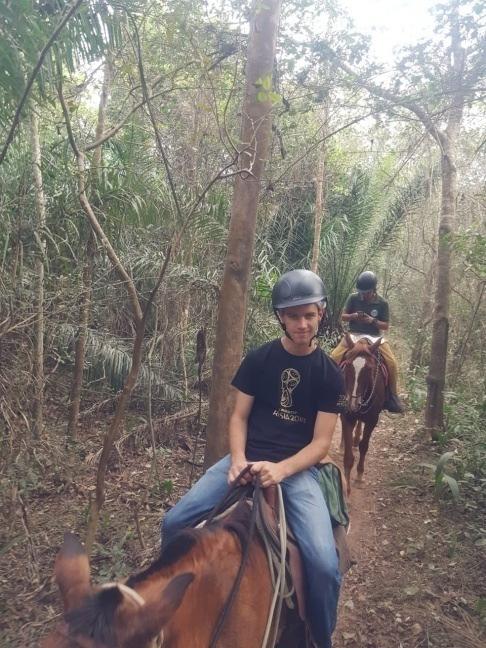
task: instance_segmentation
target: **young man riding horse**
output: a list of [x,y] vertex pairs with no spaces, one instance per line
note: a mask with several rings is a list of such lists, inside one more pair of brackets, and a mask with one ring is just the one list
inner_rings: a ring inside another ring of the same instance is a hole
[[335,626],[340,583],[337,557],[329,512],[317,479],[318,473],[316,466],[326,455],[330,447],[340,401],[345,390],[341,372],[316,343],[317,330],[326,308],[326,292],[323,283],[317,275],[307,270],[293,270],[283,275],[272,289],[272,306],[285,335],[247,353],[232,382],[237,393],[229,428],[230,453],[213,466],[163,519],[162,536],[164,546],[182,528],[198,522],[224,496],[229,482],[233,482],[247,465],[251,463],[251,474],[245,481],[259,477],[263,488],[281,483],[288,523],[301,551],[306,580],[307,618],[315,645],[319,648],[331,648],[331,636]]
[[[373,272],[365,271],[359,275],[356,283],[357,293],[351,294],[347,301],[342,314],[342,320],[348,323],[351,334],[376,337],[389,329],[389,307],[387,301],[377,294],[377,277]],[[384,407],[392,413],[401,413],[405,410],[397,394],[398,365],[388,342],[384,341],[380,346],[380,352],[387,366],[389,377],[389,387]],[[344,337],[330,355],[337,363],[341,361],[347,350],[345,338]]]

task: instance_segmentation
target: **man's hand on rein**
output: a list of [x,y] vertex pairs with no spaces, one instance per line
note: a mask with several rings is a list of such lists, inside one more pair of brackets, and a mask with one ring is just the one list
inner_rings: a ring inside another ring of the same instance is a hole
[[277,463],[266,461],[260,461],[252,464],[251,469],[252,476],[259,476],[261,485],[264,488],[280,483],[284,479],[286,475],[281,465]]

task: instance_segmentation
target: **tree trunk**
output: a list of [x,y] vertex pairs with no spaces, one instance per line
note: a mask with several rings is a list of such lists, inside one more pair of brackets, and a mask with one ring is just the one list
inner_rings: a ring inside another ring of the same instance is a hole
[[271,133],[272,107],[270,91],[280,9],[280,0],[267,0],[264,4],[254,0],[248,48],[245,95],[243,101],[241,138],[243,149],[240,158],[240,168],[248,169],[250,173],[237,175],[235,179],[227,253],[220,296],[208,420],[208,440],[205,457],[205,465],[209,466],[227,451],[227,429],[234,398],[229,389],[231,379],[241,360],[248,286],[253,252],[260,184]]
[[41,165],[41,153],[38,117],[32,108],[31,115],[31,138],[33,174],[35,191],[36,213],[36,237],[39,248],[35,263],[36,279],[36,313],[34,337],[35,341],[34,358],[34,402],[33,425],[33,435],[37,438],[41,436],[43,428],[44,392],[45,385],[44,368],[44,271],[45,241],[43,232],[46,222],[46,201],[44,192]]
[[429,371],[427,378],[427,397],[425,409],[425,426],[430,432],[432,439],[437,439],[443,426],[444,412],[444,389],[445,385],[448,345],[451,244],[450,238],[454,228],[455,212],[455,203],[457,191],[456,144],[458,140],[465,100],[464,87],[465,51],[462,46],[458,4],[452,7],[450,18],[451,34],[449,79],[451,102],[448,114],[446,130],[438,133],[441,156],[441,176],[442,188],[437,263],[437,275]]
[[[320,146],[319,150],[316,177],[315,180],[315,190],[316,194],[315,199],[314,230],[313,248],[312,253],[311,270],[318,274],[318,269],[320,250],[320,241],[323,217],[324,217],[325,193],[324,182],[326,145],[324,140]],[[320,137],[324,137],[327,120],[327,107],[325,104],[322,110],[323,132]]]
[[[91,308],[93,271],[94,271],[94,261],[96,250],[96,243],[94,234],[90,226],[82,277],[82,286],[79,304],[79,323],[75,346],[75,358],[70,396],[70,402],[67,434],[72,440],[76,438],[79,416],[82,386],[84,371],[87,334]],[[95,141],[100,139],[105,129],[105,119],[111,81],[111,64],[108,58],[105,64],[103,83],[100,96],[97,124],[96,128]],[[91,178],[95,187],[99,187],[101,178],[101,167],[102,145],[98,145],[94,152],[91,165]]]
[[443,426],[444,391],[446,372],[448,341],[449,318],[450,264],[451,253],[450,246],[450,236],[453,230],[453,225],[455,210],[455,199],[457,188],[457,170],[455,164],[453,147],[447,134],[443,139],[443,149],[441,157],[442,191],[437,262],[437,277],[434,308],[429,372],[427,378],[427,398],[425,416],[425,425],[434,439],[438,437],[439,432]]
[[94,543],[99,517],[105,498],[105,480],[109,459],[115,442],[118,437],[133,390],[137,381],[142,361],[145,325],[145,321],[142,317],[136,323],[135,337],[132,355],[132,366],[119,397],[113,419],[103,441],[103,446],[97,470],[95,498],[90,502],[85,545],[87,553],[90,554]]
[[94,234],[90,230],[88,241],[86,247],[85,258],[82,277],[82,286],[79,307],[79,324],[75,346],[75,358],[72,383],[70,393],[70,401],[67,433],[70,438],[74,440],[77,435],[81,397],[81,393],[84,371],[87,333],[91,308],[92,286],[96,245]]

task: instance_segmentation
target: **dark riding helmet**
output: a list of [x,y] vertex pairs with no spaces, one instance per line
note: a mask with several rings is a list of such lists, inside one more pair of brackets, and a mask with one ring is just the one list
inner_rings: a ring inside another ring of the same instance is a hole
[[323,282],[314,272],[303,269],[296,269],[283,274],[274,286],[272,292],[272,305],[274,310],[278,310],[290,307],[325,302],[327,298],[327,292]]
[[368,271],[363,271],[358,277],[356,283],[356,287],[359,292],[366,292],[371,290],[375,290],[378,282],[377,277],[374,272]]

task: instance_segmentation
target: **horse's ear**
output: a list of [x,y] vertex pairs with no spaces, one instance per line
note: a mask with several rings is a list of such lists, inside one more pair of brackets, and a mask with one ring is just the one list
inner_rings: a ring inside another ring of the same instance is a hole
[[369,350],[374,355],[376,354],[382,342],[382,337],[381,337],[373,343]]
[[84,598],[91,592],[89,560],[85,550],[77,536],[71,533],[66,533],[64,537],[64,542],[56,558],[54,572],[56,581],[59,587],[62,596],[65,611],[68,611],[80,605]]
[[349,350],[353,348],[355,343],[353,341],[349,332],[346,332],[344,336],[345,342]]
[[147,603],[137,610],[131,610],[126,617],[122,616],[120,620],[122,626],[117,633],[124,641],[134,645],[141,646],[157,637],[180,605],[187,589],[194,578],[194,573],[184,573],[173,578],[165,588],[159,600]]

